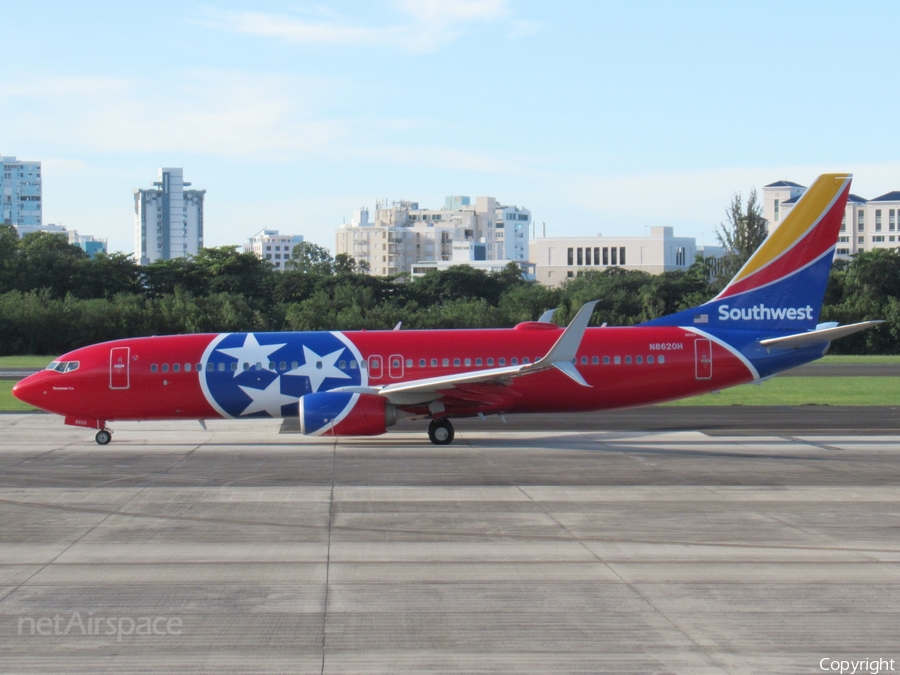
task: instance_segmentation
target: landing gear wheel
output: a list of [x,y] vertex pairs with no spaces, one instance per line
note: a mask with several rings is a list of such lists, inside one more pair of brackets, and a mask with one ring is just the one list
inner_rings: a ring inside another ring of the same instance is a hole
[[110,443],[111,439],[111,432],[105,429],[97,432],[95,439],[98,444],[103,445]]
[[452,443],[455,433],[451,422],[446,418],[440,418],[432,421],[429,426],[428,431],[429,438],[432,443],[438,445],[446,445]]

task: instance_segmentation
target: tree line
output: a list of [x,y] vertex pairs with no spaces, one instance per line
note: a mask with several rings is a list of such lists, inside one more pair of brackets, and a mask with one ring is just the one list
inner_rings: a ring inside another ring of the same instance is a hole
[[[599,299],[591,324],[632,325],[699,304],[713,297],[727,280],[736,261],[697,260],[688,270],[653,275],[619,268],[585,271],[554,289],[523,279],[515,265],[492,274],[463,265],[413,278],[374,277],[348,255],[331,256],[325,248],[306,242],[297,247],[285,271],[276,271],[269,263],[231,246],[202,249],[197,256],[138,265],[131,257],[120,253],[90,257],[60,235],[33,232],[20,240],[12,226],[0,226],[0,354],[58,354],[91,343],[126,337],[197,332],[390,329],[400,322],[406,328],[506,327],[537,318],[548,308],[558,307],[554,320],[565,325],[584,302]],[[885,318],[887,324],[834,343],[834,353],[900,353],[900,254],[893,250],[881,249],[835,263],[821,320],[846,323],[873,318]]]

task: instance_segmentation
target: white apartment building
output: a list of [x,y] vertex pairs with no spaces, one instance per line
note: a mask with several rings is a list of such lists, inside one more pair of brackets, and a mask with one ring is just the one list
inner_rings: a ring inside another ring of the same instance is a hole
[[[900,248],[900,191],[893,191],[870,200],[851,194],[847,202],[836,249],[836,257],[846,258],[862,251],[868,251],[878,248]],[[768,222],[769,231],[773,230],[787,215],[805,191],[807,187],[788,181],[778,181],[764,187],[763,214]]]
[[[530,242],[530,261],[536,264],[535,273],[537,281],[544,285],[555,287],[587,270],[601,270],[611,267],[616,267],[656,274],[668,271],[685,270],[691,266],[697,251],[696,240],[691,237],[675,237],[672,226],[652,226],[648,236],[604,236],[599,234],[594,237],[539,237]],[[706,253],[722,253],[718,247],[706,247]]]
[[0,223],[18,226],[40,226],[42,222],[42,183],[40,162],[18,160],[13,156],[0,156]]
[[249,239],[248,243],[244,245],[245,252],[252,252],[259,258],[270,262],[278,271],[282,271],[286,262],[290,259],[295,246],[304,241],[303,235],[281,235],[278,230],[264,230]]
[[346,253],[358,261],[367,261],[371,275],[393,275],[411,272],[413,265],[420,262],[437,261],[451,261],[453,242],[469,242],[484,244],[486,260],[527,260],[527,245],[531,216],[530,211],[521,207],[498,204],[494,197],[477,197],[474,206],[468,196],[451,196],[446,198],[443,209],[421,209],[418,203],[408,201],[376,202],[375,219],[370,222],[368,208],[357,209],[350,223],[336,229],[336,254]]
[[196,255],[203,246],[203,211],[205,190],[184,190],[192,184],[184,181],[182,168],[163,167],[158,170],[158,179],[150,189],[137,189],[133,191],[135,203],[135,257],[142,266],[161,259],[165,260]]

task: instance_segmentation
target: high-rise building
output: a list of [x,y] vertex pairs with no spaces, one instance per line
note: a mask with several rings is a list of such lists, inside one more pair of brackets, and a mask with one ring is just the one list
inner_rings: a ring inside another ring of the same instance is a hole
[[135,203],[135,258],[143,265],[156,261],[196,255],[203,246],[203,210],[205,190],[185,190],[191,184],[183,181],[183,168],[159,168],[158,179],[150,189],[137,189],[133,191]]
[[376,202],[375,221],[369,221],[369,211],[364,206],[355,213],[350,224],[339,227],[336,233],[336,254],[346,253],[357,260],[368,262],[370,274],[387,275],[409,273],[415,263],[452,260],[454,243],[467,242],[484,245],[485,261],[509,260],[526,262],[528,255],[527,246],[531,212],[521,207],[498,204],[494,197],[477,197],[473,206],[467,196],[451,196],[446,198],[443,209],[421,209],[416,201]]
[[40,162],[28,161],[17,161],[14,156],[0,156],[0,199],[2,199],[0,211],[0,223],[18,226],[40,226],[42,222],[42,183]]
[[293,248],[304,240],[303,235],[281,235],[278,230],[264,230],[260,233],[254,235],[244,247],[245,252],[253,252],[258,258],[269,261],[278,271],[283,270],[286,262],[290,260]]

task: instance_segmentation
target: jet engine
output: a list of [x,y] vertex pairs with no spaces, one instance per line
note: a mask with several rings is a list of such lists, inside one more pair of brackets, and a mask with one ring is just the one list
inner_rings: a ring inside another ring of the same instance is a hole
[[301,430],[304,435],[345,436],[366,436],[379,435],[386,432],[386,428],[396,423],[396,407],[388,402],[385,398],[377,395],[334,392],[325,392],[309,393],[299,399],[299,415]]

